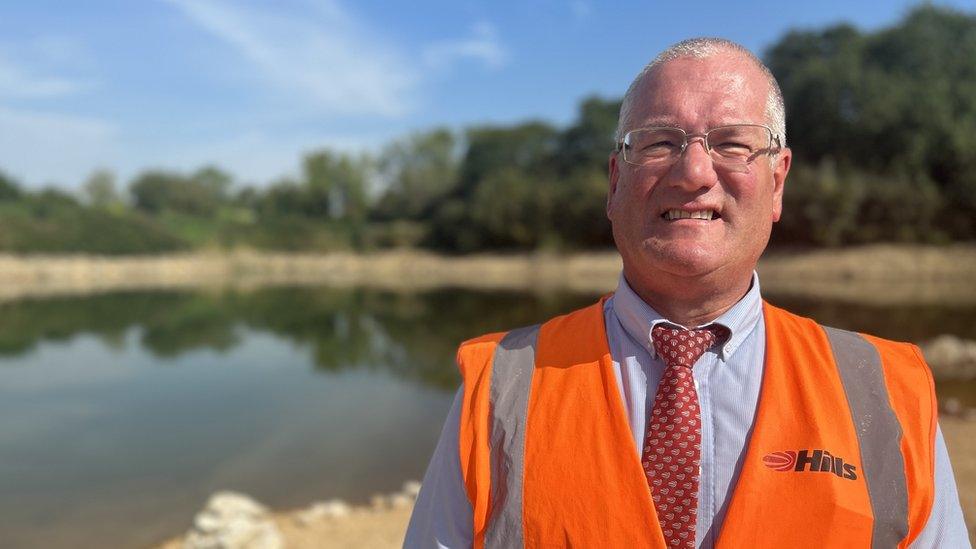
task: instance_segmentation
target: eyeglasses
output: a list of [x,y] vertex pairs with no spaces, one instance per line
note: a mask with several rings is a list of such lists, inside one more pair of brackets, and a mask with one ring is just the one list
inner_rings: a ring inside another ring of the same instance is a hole
[[704,147],[716,165],[732,169],[744,168],[762,154],[778,152],[781,146],[780,135],[774,135],[771,129],[763,125],[749,124],[736,124],[713,128],[702,134],[689,134],[680,128],[670,127],[652,127],[635,129],[627,132],[622,140],[617,143],[616,151],[622,151],[624,161],[630,164],[640,166],[669,166],[679,159],[688,146],[690,140],[694,138],[702,138]]

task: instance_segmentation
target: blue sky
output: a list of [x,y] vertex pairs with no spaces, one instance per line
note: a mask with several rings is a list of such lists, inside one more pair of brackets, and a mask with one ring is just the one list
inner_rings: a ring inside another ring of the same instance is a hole
[[[146,167],[190,170],[211,162],[229,171],[242,183],[262,184],[297,170],[302,153],[319,147],[374,152],[392,138],[439,125],[461,128],[478,123],[509,123],[529,118],[569,124],[581,99],[592,94],[621,96],[635,73],[659,50],[677,40],[701,34],[735,39],[759,54],[791,28],[816,28],[846,20],[867,31],[895,23],[914,5],[910,1],[856,2],[829,0],[814,2],[619,2],[527,0],[513,1],[268,0],[261,2],[218,0],[91,0],[83,2],[0,1],[0,169],[33,188],[51,184],[76,189],[96,167],[114,170],[122,182]],[[972,0],[936,2],[972,11]]]

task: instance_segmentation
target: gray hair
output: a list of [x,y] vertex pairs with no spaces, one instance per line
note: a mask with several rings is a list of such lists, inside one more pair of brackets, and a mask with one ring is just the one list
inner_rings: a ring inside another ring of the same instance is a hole
[[722,38],[701,37],[684,40],[668,47],[643,68],[630,85],[622,101],[615,137],[615,141],[621,141],[625,132],[625,125],[629,119],[637,92],[642,80],[658,67],[675,59],[684,58],[704,59],[723,52],[731,52],[743,55],[762,71],[767,80],[769,88],[765,109],[766,121],[775,134],[780,135],[780,146],[786,147],[785,103],[781,90],[775,77],[766,65],[750,51],[738,43]]

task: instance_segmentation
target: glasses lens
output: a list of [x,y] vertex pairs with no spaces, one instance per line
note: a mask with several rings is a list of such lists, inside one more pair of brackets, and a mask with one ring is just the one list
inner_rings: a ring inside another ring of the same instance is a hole
[[650,164],[671,161],[680,155],[685,134],[679,129],[669,128],[649,128],[630,131],[624,139],[624,160],[634,164]]
[[771,132],[766,128],[761,126],[747,125],[733,125],[712,129],[708,135],[708,147],[712,151],[714,159],[718,161],[743,162],[750,162],[757,155],[769,150],[771,143]]

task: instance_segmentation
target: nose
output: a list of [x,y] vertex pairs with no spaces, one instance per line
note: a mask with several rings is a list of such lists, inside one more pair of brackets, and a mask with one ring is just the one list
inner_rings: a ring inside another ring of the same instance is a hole
[[689,191],[696,191],[703,188],[707,189],[717,184],[718,178],[710,153],[706,150],[704,138],[697,136],[690,139],[684,151],[672,167],[669,173],[669,178],[672,185],[677,186]]

